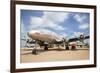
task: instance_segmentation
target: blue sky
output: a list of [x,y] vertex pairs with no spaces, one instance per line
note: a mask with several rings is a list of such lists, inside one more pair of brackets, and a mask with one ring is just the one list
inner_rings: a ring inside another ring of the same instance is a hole
[[90,20],[90,15],[89,13],[75,12],[70,12],[64,11],[66,12],[61,11],[63,12],[59,11],[41,11],[37,10],[39,11],[35,10],[21,10],[21,23],[20,21],[21,25],[21,37],[26,36],[28,36],[25,34],[31,30],[37,29],[38,30],[42,30],[42,29],[46,31],[50,31],[52,33],[56,33],[62,36],[62,37],[66,37],[70,38],[79,36],[82,33],[86,35],[89,35],[89,30],[90,26],[89,28],[90,23],[89,18]]

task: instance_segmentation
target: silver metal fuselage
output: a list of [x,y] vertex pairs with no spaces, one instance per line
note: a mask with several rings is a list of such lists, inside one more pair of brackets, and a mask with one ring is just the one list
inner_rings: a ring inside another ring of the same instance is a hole
[[33,30],[29,32],[28,31],[28,36],[34,40],[38,40],[42,41],[51,42],[56,40],[57,41],[61,41],[61,37],[60,39],[59,36],[56,35],[45,31]]

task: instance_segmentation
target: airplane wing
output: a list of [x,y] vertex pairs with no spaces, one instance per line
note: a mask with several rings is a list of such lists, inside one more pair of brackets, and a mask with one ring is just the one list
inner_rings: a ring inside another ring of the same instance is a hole
[[85,36],[84,39],[86,39],[91,38],[89,36]]
[[[67,41],[70,42],[81,40],[80,39],[80,37],[76,38],[72,38]],[[84,39],[88,39],[89,37],[90,36],[85,36]]]

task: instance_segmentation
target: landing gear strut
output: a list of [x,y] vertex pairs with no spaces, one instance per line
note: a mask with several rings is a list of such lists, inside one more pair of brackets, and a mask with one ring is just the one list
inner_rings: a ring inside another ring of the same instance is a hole
[[37,55],[38,54],[37,49],[37,42],[35,42],[35,46],[32,51],[32,55],[33,54]]
[[44,50],[48,50],[48,44],[44,44]]
[[69,50],[69,42],[67,40],[65,43],[65,49],[68,50]]
[[65,47],[66,50],[69,50],[69,46],[67,44]]

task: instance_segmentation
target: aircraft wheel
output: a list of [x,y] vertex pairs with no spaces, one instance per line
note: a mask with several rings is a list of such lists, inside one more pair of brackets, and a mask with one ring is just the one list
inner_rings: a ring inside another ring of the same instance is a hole
[[48,46],[47,48],[45,45],[44,50],[48,50]]
[[48,45],[46,44],[45,43],[44,50],[48,50]]
[[32,54],[33,54],[37,55],[38,53],[36,49],[34,49],[32,50]]
[[69,47],[67,45],[65,49],[68,50],[69,50]]

